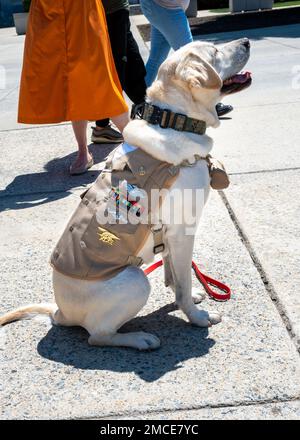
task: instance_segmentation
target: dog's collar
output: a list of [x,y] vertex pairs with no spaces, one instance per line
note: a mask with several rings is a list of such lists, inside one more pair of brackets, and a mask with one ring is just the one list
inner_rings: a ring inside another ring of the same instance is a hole
[[183,114],[173,112],[167,109],[162,109],[155,105],[145,102],[141,104],[133,105],[131,114],[131,118],[139,117],[149,123],[155,125],[159,125],[162,129],[171,128],[178,131],[185,132],[190,132],[195,134],[204,135],[206,131],[206,122],[189,117]]

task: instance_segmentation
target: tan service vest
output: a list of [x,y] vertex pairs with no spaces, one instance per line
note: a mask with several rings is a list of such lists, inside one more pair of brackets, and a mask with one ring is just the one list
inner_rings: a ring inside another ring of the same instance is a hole
[[89,280],[100,279],[109,279],[129,265],[139,266],[144,262],[137,256],[151,231],[152,225],[139,223],[135,224],[107,223],[103,224],[99,223],[99,217],[107,213],[108,205],[116,195],[114,190],[120,183],[125,181],[136,188],[144,190],[148,196],[148,214],[151,214],[150,193],[152,189],[160,190],[164,188],[169,188],[178,175],[179,167],[173,165],[154,158],[141,149],[138,148],[120,157],[117,153],[118,149],[114,150],[106,162],[104,169],[92,186],[81,195],[82,200],[67,225],[51,256],[51,265],[60,272],[72,277]]

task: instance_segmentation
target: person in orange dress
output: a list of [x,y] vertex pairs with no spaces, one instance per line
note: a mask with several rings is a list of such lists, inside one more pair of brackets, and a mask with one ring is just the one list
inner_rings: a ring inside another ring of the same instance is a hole
[[84,172],[93,165],[93,160],[88,150],[86,133],[88,121],[111,118],[121,132],[129,121],[128,114],[128,108],[124,100],[120,83],[115,67],[111,50],[104,11],[100,0],[79,1],[69,0],[32,0],[26,37],[20,89],[18,121],[27,124],[46,124],[72,121],[73,130],[78,144],[78,155],[70,170],[71,174],[79,174]]

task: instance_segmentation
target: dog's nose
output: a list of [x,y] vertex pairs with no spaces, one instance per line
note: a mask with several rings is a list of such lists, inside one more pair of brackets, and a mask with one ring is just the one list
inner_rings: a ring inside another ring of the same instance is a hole
[[250,42],[248,38],[244,38],[242,42],[242,44],[247,48],[245,49],[250,49]]

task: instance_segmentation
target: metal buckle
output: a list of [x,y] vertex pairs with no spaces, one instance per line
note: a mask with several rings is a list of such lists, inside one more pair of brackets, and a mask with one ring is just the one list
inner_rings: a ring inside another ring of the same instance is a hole
[[133,119],[135,119],[137,117],[142,118],[145,105],[145,102],[138,104],[133,104],[132,106],[130,118]]
[[163,226],[160,221],[156,221],[158,222],[155,224],[150,228],[152,233],[162,232],[161,231],[163,230]]
[[[165,245],[162,243],[159,244],[154,246],[153,248],[153,252],[155,255],[164,251],[165,249]],[[160,223],[160,225],[155,225],[151,227],[151,230],[153,235],[156,233],[162,233],[163,229],[163,227]],[[154,241],[155,243],[155,238]]]
[[165,249],[165,245],[163,244],[159,244],[161,245],[154,246],[153,251],[153,252],[155,255],[164,251]]
[[164,109],[161,114],[161,116],[159,124],[161,128],[167,128],[170,120],[171,111],[167,109]]
[[178,131],[183,131],[185,127],[187,119],[187,116],[182,114],[177,113],[174,118],[172,126],[172,128]]

